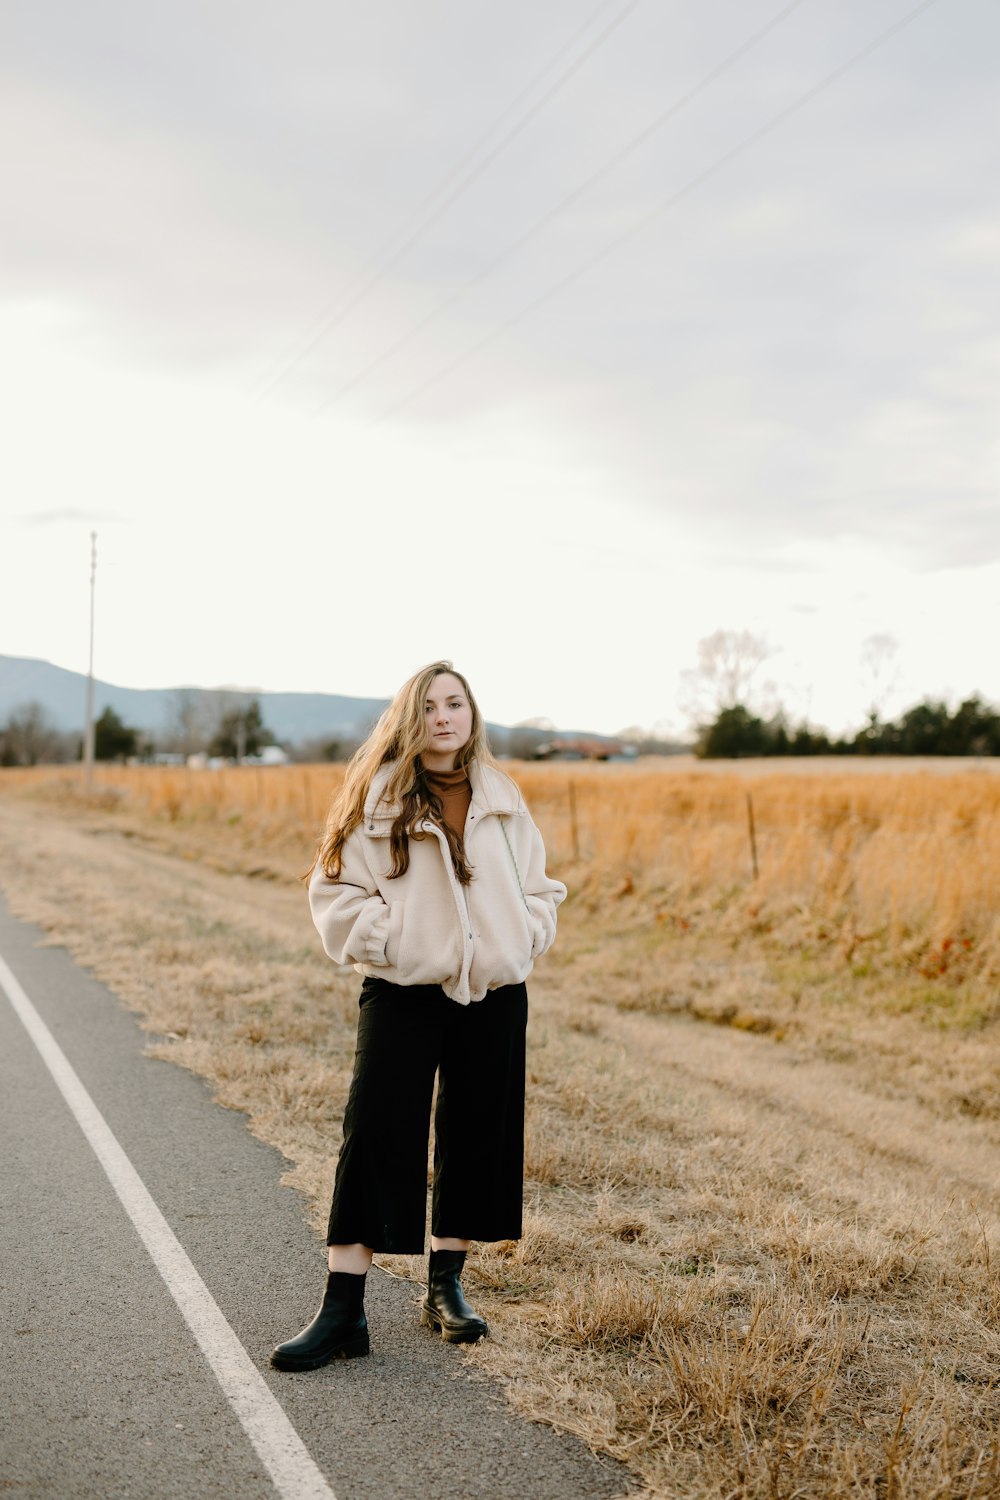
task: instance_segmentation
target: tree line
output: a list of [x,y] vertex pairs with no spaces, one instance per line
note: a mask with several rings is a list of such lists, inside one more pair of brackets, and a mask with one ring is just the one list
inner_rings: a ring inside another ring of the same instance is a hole
[[[230,694],[211,695],[204,699],[182,692],[178,694],[163,732],[155,737],[124,722],[114,709],[107,707],[95,721],[95,760],[109,762],[152,761],[162,754],[186,756],[199,753],[232,761],[259,755],[264,748],[279,743],[264,722],[259,699]],[[83,758],[83,735],[58,729],[41,703],[28,702],[14,708],[0,727],[0,766],[9,767],[69,763]],[[300,747],[312,758],[330,758],[340,752],[339,742],[331,741]]]
[[766,719],[754,714],[744,703],[737,703],[721,708],[713,720],[699,728],[695,749],[698,756],[705,759],[783,756],[840,755],[989,756],[1000,755],[1000,712],[975,694],[952,711],[943,700],[925,699],[892,720],[884,721],[872,710],[864,727],[855,734],[837,738],[803,723],[793,727],[782,711]]

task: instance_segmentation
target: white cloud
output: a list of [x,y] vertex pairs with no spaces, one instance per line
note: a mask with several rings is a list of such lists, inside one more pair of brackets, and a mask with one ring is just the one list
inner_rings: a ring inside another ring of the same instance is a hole
[[720,626],[765,630],[780,650],[773,666],[786,696],[837,730],[864,712],[857,657],[866,634],[889,630],[901,640],[901,693],[997,691],[991,648],[1000,522],[995,428],[1000,320],[994,271],[1000,209],[990,162],[997,11],[982,0],[933,9],[803,112],[393,418],[374,420],[666,199],[906,9],[895,0],[800,10],[674,123],[317,421],[305,414],[409,330],[774,11],[764,0],[674,12],[640,6],[490,170],[264,401],[245,399],[369,267],[392,233],[580,21],[573,5],[420,11],[386,0],[341,15],[307,0],[229,12],[183,0],[166,12],[42,2],[12,18],[0,139],[8,185],[0,210],[6,272],[0,368],[7,431],[0,470],[7,515],[36,521],[0,530],[11,579],[0,602],[3,649],[79,667],[92,525],[100,528],[99,658],[103,675],[131,684],[238,681],[272,687],[387,693],[416,665],[443,652],[471,671],[493,718],[539,715],[604,729],[677,717],[676,685],[701,636]]

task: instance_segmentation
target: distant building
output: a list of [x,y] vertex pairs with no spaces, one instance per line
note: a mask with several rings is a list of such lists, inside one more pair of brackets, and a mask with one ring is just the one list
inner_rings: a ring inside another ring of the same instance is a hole
[[252,756],[245,756],[239,761],[221,756],[210,756],[204,752],[198,752],[187,756],[186,763],[189,768],[215,770],[227,768],[237,765],[256,766],[276,766],[290,763],[290,757],[280,746],[263,746],[259,754]]
[[602,761],[632,759],[637,755],[636,747],[618,740],[589,736],[560,736],[539,745],[534,753],[536,759],[573,761],[592,760]]
[[278,745],[268,745],[261,748],[259,754],[251,756],[245,756],[240,763],[246,765],[284,765],[289,763],[291,757]]

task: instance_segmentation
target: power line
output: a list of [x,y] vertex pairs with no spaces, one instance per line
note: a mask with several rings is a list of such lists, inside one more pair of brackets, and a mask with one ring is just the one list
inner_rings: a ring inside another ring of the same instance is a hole
[[596,183],[618,166],[750,51],[806,0],[791,0],[782,9],[623,146],[581,183],[536,221],[482,269],[462,284],[442,302],[354,375],[342,384],[316,408],[312,415],[317,416],[361,383],[521,249],[555,218],[576,202]]
[[[471,164],[503,124],[535,90],[543,80],[590,28],[600,15],[619,0],[604,0],[583,24],[516,96],[510,104],[437,186],[428,193],[415,209],[413,217],[417,217],[448,189],[453,181]],[[628,12],[638,0],[633,0],[613,23],[607,32],[597,39],[597,46],[625,18]],[[556,82],[560,86],[572,76],[571,72]],[[389,243],[393,244],[406,230],[405,226]]]
[[374,267],[358,276],[335,307],[320,319],[294,353],[257,390],[254,399],[259,400],[272,391],[383,279],[445,213],[485,172],[623,22],[641,0],[627,0],[619,12],[475,166],[471,166],[499,127],[519,106],[615,0],[605,0],[501,114],[481,139],[422,201],[409,220],[376,255]]
[[919,4],[795,100],[772,117],[743,141],[668,197],[658,207],[581,264],[447,365],[419,384],[383,411],[375,421],[380,422],[397,412],[475,357],[505,333],[518,324],[615,252],[618,248],[653,224],[674,206],[708,181],[869,56],[938,1],[923,0]]

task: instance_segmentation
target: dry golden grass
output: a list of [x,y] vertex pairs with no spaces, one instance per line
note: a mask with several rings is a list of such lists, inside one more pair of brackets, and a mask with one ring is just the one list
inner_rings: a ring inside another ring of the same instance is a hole
[[[527,1223],[522,1241],[478,1248],[466,1280],[490,1318],[495,1337],[464,1358],[502,1378],[517,1409],[556,1423],[628,1462],[652,1495],[700,1500],[876,1497],[880,1500],[986,1499],[1000,1493],[1000,1335],[997,1012],[1000,779],[983,774],[834,775],[565,766],[515,769],[572,895],[562,910],[560,941],[530,983]],[[222,1102],[249,1112],[254,1130],[287,1153],[319,1227],[324,1217],[352,1053],[357,977],[333,974],[316,943],[296,875],[305,865],[335,770],[227,773],[117,772],[90,803],[49,773],[0,773],[0,880],[16,910],[43,923],[143,1015],[156,1051],[215,1079]],[[753,793],[761,876],[751,880],[745,791]],[[421,1264],[401,1257],[390,1268],[419,1276]],[[576,853],[569,801],[570,778],[576,802]]]
[[[737,891],[753,895],[746,913],[761,927],[761,910],[793,904],[821,922],[841,924],[839,936],[855,947],[882,940],[894,958],[907,957],[923,942],[926,978],[1000,974],[1000,777],[953,762],[950,776],[926,770],[907,775],[860,773],[834,761],[822,775],[788,774],[776,762],[747,771],[675,767],[670,760],[623,766],[516,766],[514,770],[543,832],[554,865],[579,871],[586,889],[664,897],[660,919],[683,924],[685,907],[708,900],[716,909]],[[341,767],[234,768],[215,772],[168,768],[101,766],[96,786],[159,818],[186,824],[242,824],[263,847],[294,843],[308,850],[343,773]],[[44,792],[79,789],[79,768],[3,771],[0,785]],[[751,797],[756,849],[752,857],[748,829]],[[748,888],[754,856],[760,873]]]

